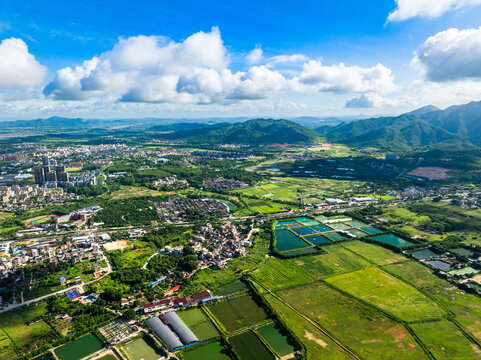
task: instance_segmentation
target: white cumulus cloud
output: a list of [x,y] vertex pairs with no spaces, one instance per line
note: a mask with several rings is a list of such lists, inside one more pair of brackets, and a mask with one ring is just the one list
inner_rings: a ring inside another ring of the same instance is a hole
[[425,42],[415,53],[412,65],[424,71],[425,75],[428,80],[437,82],[475,78],[481,78],[481,26],[477,29],[473,29],[461,30],[453,28],[439,33],[433,36],[428,38]]
[[391,108],[403,106],[408,105],[409,103],[408,99],[404,97],[395,99],[386,98],[374,93],[361,94],[361,95],[349,98],[346,102],[345,107],[348,108]]
[[320,60],[311,60],[303,65],[303,69],[297,80],[297,85],[303,88],[309,88],[314,91],[340,93],[361,93],[368,92],[387,93],[395,90],[396,88],[391,70],[380,64],[367,68],[356,66],[346,66],[343,62],[337,65],[327,66],[323,65]]
[[112,50],[84,62],[80,66],[64,68],[58,71],[53,81],[46,86],[43,92],[47,97],[58,100],[83,100],[105,96],[112,96],[123,102],[198,104],[226,104],[248,100],[266,99],[284,91],[291,91],[304,93],[327,92],[343,93],[388,92],[395,88],[390,70],[380,64],[370,68],[340,65],[325,66],[319,61],[312,61],[302,54],[284,55],[264,59],[261,47],[256,48],[247,55],[246,59],[251,65],[242,71],[234,71],[229,68],[229,53],[224,45],[218,28],[212,28],[210,32],[199,32],[192,35],[182,42],[175,42],[161,36],[136,36],[119,40]]
[[417,17],[437,18],[447,12],[467,7],[479,5],[481,4],[481,0],[396,0],[397,8],[389,14],[388,21],[401,21]]
[[46,72],[46,68],[37,62],[37,61],[33,55],[29,53],[28,48],[23,40],[16,38],[4,39],[0,44],[0,87],[24,87],[37,85],[43,81]]

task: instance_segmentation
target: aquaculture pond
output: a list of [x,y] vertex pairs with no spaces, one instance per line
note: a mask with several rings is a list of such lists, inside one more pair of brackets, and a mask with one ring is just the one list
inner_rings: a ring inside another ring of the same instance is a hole
[[235,351],[239,356],[241,360],[265,360],[274,359],[274,357],[255,334],[251,331],[248,331],[229,338],[229,341],[232,345]]
[[278,225],[284,225],[293,224],[297,223],[293,220],[282,220],[277,222]]
[[362,222],[357,220],[352,220],[354,221],[347,221],[346,224],[352,227],[360,227],[368,225]]
[[451,266],[450,264],[443,261],[437,260],[433,260],[431,261],[425,261],[425,263],[437,269],[442,270],[446,270],[450,268]]
[[275,352],[279,357],[283,357],[287,355],[292,354],[295,350],[294,346],[291,343],[286,335],[282,331],[280,327],[276,323],[272,323],[261,327],[257,329],[258,332],[262,337],[270,346]]
[[416,251],[410,253],[411,255],[418,259],[423,259],[435,257],[438,255],[432,251],[428,249],[425,249]]
[[303,227],[299,228],[293,229],[294,232],[300,235],[310,235],[315,233],[315,231],[307,227]]
[[470,275],[478,273],[478,270],[476,270],[471,267],[465,267],[465,268],[449,271],[449,274],[453,275],[457,275],[461,276],[466,275]]
[[413,243],[400,238],[392,234],[383,234],[385,235],[381,235],[373,237],[372,239],[379,242],[388,244],[400,247],[404,247],[413,245]]
[[325,225],[321,225],[317,226],[312,226],[311,228],[316,231],[320,233],[325,232],[334,231],[333,228],[331,228]]
[[294,256],[305,255],[314,254],[318,252],[319,251],[315,248],[311,247],[309,248],[305,248],[298,250],[284,252],[283,255],[288,256]]
[[327,243],[331,243],[331,241],[322,235],[314,235],[312,236],[306,237],[305,239],[314,245],[322,244]]
[[330,234],[326,234],[325,236],[329,239],[333,241],[341,241],[345,239],[346,239],[346,237],[338,233],[334,233]]
[[330,223],[329,226],[337,230],[346,230],[351,228],[351,226],[338,222],[340,223]]
[[302,218],[296,218],[295,220],[302,223],[307,222],[313,221],[313,219],[305,217],[300,217]]
[[367,235],[368,234],[360,230],[356,229],[350,229],[352,230],[348,230],[348,232],[356,237],[362,237]]
[[131,360],[158,360],[162,358],[162,357],[149,342],[144,339],[146,338],[139,338],[128,343],[124,345],[124,350],[128,355]]
[[201,347],[198,347],[192,350],[187,351],[182,353],[183,360],[205,360],[209,359],[216,360],[229,360],[230,358],[226,353],[226,352],[222,345],[218,342],[213,342]]
[[378,234],[383,232],[381,230],[374,227],[368,226],[370,227],[365,227],[361,228],[361,230],[370,234]]
[[276,242],[276,249],[279,251],[287,251],[307,247],[310,245],[299,237],[295,235],[295,234],[288,230],[275,230]]
[[95,336],[91,334],[88,334],[74,341],[62,346],[54,351],[56,356],[60,360],[79,360],[84,358],[102,349],[102,342]]
[[470,250],[463,248],[457,248],[455,249],[450,249],[450,251],[456,254],[461,256],[465,256],[469,257],[473,255],[474,253]]
[[320,224],[318,221],[307,221],[309,222],[304,222],[303,225],[308,226],[316,226]]

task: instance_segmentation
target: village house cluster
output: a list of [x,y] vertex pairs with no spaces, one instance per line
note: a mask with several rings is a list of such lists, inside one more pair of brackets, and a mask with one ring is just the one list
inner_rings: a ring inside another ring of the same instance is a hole
[[235,190],[244,188],[248,186],[246,183],[233,179],[219,178],[217,179],[209,179],[205,180],[202,182],[202,186],[204,189],[211,190],[222,190],[220,191],[229,190]]
[[160,217],[166,221],[170,222],[174,222],[186,220],[190,212],[195,212],[200,216],[207,218],[215,216],[226,216],[229,211],[228,206],[217,200],[209,198],[199,199],[194,199],[183,196],[176,196],[165,201],[156,203],[155,206]]
[[72,260],[76,263],[87,260],[94,260],[97,262],[94,266],[94,273],[100,274],[102,269],[99,263],[106,258],[100,245],[111,238],[106,233],[96,238],[88,236],[73,237],[70,241],[63,243],[55,239],[39,243],[37,242],[27,245],[16,245],[12,243],[5,245],[4,253],[8,255],[0,258],[0,275],[3,277],[14,272],[25,265],[38,264],[48,261],[51,267],[56,268],[58,264]]
[[247,249],[252,245],[251,241],[244,238],[239,232],[236,226],[229,221],[224,224],[219,226],[213,226],[209,223],[199,229],[194,238],[189,241],[189,245],[191,245],[196,252],[199,260],[199,267],[204,268],[209,267],[213,265],[223,267],[226,261],[232,258],[244,256],[248,253]]
[[189,186],[189,184],[186,179],[185,181],[184,179],[180,180],[174,175],[172,176],[167,177],[154,181],[153,184],[155,186],[159,186],[168,188],[173,189],[178,189],[185,188]]

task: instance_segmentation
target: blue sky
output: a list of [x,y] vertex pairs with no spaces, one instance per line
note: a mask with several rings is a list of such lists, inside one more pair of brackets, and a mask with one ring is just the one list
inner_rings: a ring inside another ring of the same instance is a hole
[[2,0],[0,4],[0,115],[5,118],[26,118],[55,115],[114,118],[119,117],[297,116],[314,115],[392,114],[432,103],[442,107],[481,98],[481,50],[471,51],[481,43],[481,0],[439,0],[305,1],[189,1],[177,2],[143,1],[40,1]]

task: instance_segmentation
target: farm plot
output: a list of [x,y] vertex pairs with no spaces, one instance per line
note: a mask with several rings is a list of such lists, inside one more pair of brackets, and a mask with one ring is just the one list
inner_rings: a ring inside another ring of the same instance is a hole
[[248,331],[229,338],[229,341],[232,345],[235,351],[239,356],[241,360],[263,360],[274,359],[274,357],[255,334],[251,331]]
[[381,309],[405,321],[411,321],[433,319],[440,319],[445,313],[440,306],[413,287],[392,276],[377,268],[368,268],[361,270],[332,277],[327,279],[328,282],[336,287]]
[[398,263],[385,266],[382,267],[384,270],[397,276],[419,288],[429,288],[435,286],[442,286],[447,284],[447,282],[434,275],[430,269],[412,260],[407,261]]
[[446,320],[443,320],[435,322],[419,323],[413,324],[411,326],[415,333],[434,355],[436,359],[444,359],[448,360],[461,359],[477,359],[481,358],[481,349],[465,337],[454,324]]
[[200,341],[205,340],[216,337],[220,334],[215,327],[211,322],[205,313],[199,308],[195,308],[189,310],[177,312],[179,316],[183,321],[192,331],[197,337]]
[[446,282],[444,286],[436,286],[424,289],[426,290],[451,311],[456,315],[455,320],[459,323],[478,339],[481,341],[481,300],[477,295],[468,294],[452,285]]
[[244,296],[235,299],[219,302],[209,306],[208,309],[225,329],[228,332],[232,332],[250,325],[254,325],[266,320],[267,316],[263,309],[249,296]]
[[337,243],[336,245],[330,245],[323,248],[327,253],[308,257],[297,258],[290,261],[316,278],[324,278],[358,270],[372,266],[372,264],[348,250],[347,250]]
[[204,346],[195,348],[195,349],[182,352],[182,356],[184,360],[203,360],[207,359],[224,360],[228,360],[231,358],[227,354],[223,346],[218,342],[214,342],[208,344]]
[[271,295],[266,295],[265,299],[273,308],[284,322],[302,343],[306,349],[306,358],[309,360],[319,359],[342,360],[351,359],[351,357],[335,344],[332,340],[322,333],[319,329],[299,315],[293,310]]
[[391,251],[380,246],[363,242],[356,240],[342,243],[342,247],[348,249],[371,262],[378,265],[383,265],[407,260],[404,256],[395,253]]
[[426,357],[421,348],[407,330],[400,324],[389,318],[381,312],[363,305],[341,293],[320,282],[291,288],[277,292],[283,300],[292,305],[295,309],[326,328],[345,345],[352,349],[363,358],[378,358],[421,359]]
[[88,334],[74,341],[62,346],[58,348],[54,351],[56,356],[60,360],[79,360],[84,358],[103,348],[100,340],[95,336],[91,334]]
[[265,262],[263,266],[255,271],[252,275],[258,282],[263,284],[269,288],[274,290],[306,283],[316,280],[315,276],[311,275],[306,271],[299,267],[295,263],[288,261],[283,261],[277,258],[271,257]]

